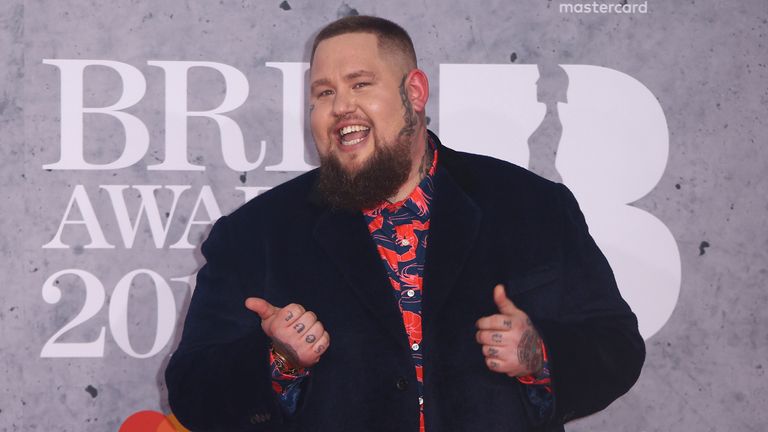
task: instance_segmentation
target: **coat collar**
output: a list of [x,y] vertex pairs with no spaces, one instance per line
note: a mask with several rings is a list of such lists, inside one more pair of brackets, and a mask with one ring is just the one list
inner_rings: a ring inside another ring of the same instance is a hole
[[[434,196],[431,206],[430,228],[424,275],[424,294],[422,306],[422,313],[425,327],[435,317],[453,289],[476,239],[480,224],[481,213],[479,208],[458,184],[452,170],[460,169],[461,159],[457,153],[443,146],[435,135],[430,132],[432,139],[437,143],[439,159],[434,178]],[[313,233],[315,238],[341,272],[362,304],[369,310],[400,344],[407,347],[408,341],[402,322],[402,318],[385,269],[361,212],[355,212],[325,209],[318,218]]]

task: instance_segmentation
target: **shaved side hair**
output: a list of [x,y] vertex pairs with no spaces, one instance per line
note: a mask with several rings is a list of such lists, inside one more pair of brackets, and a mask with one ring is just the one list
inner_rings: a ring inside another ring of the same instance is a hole
[[333,37],[351,33],[365,33],[377,35],[379,49],[397,56],[404,60],[405,66],[409,69],[417,68],[417,63],[414,46],[408,33],[399,25],[391,21],[379,17],[369,16],[348,16],[333,22],[322,28],[314,39],[310,61],[310,66],[314,59],[316,50],[320,42]]

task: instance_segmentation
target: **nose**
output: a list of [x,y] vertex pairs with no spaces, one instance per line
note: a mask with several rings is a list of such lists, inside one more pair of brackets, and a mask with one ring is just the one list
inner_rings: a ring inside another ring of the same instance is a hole
[[335,116],[342,117],[355,111],[356,107],[354,97],[350,92],[341,90],[337,92],[334,96],[333,105],[332,109]]

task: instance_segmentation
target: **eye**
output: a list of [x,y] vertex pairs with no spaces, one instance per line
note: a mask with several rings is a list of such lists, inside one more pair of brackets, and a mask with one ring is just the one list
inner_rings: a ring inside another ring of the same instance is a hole
[[329,96],[333,94],[333,91],[329,89],[328,89],[320,91],[317,95],[317,97]]
[[353,89],[359,89],[371,85],[371,83],[369,82],[358,82],[353,85]]

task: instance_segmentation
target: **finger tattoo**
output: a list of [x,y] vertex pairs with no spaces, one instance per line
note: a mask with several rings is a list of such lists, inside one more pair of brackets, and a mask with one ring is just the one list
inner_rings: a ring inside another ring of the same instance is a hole
[[498,363],[495,361],[491,361],[489,364],[489,365],[492,369],[496,369],[498,367]]
[[504,327],[508,329],[511,329],[512,325],[512,321],[510,320],[504,320],[503,323]]
[[321,353],[325,348],[325,346],[321,344],[317,346],[315,350],[317,353]]
[[498,355],[498,351],[497,349],[493,347],[489,347],[488,352],[488,356],[491,357],[495,357]]
[[315,335],[309,334],[305,339],[306,342],[308,343],[312,343],[316,341],[316,339]]
[[492,341],[496,343],[501,343],[502,341],[502,335],[498,333],[494,333],[491,337],[492,337]]
[[297,323],[294,327],[294,329],[298,332],[296,333],[300,333],[305,329],[305,325],[302,323]]
[[293,317],[293,313],[289,311],[288,310],[287,317],[286,315],[285,320],[286,322],[291,320]]

